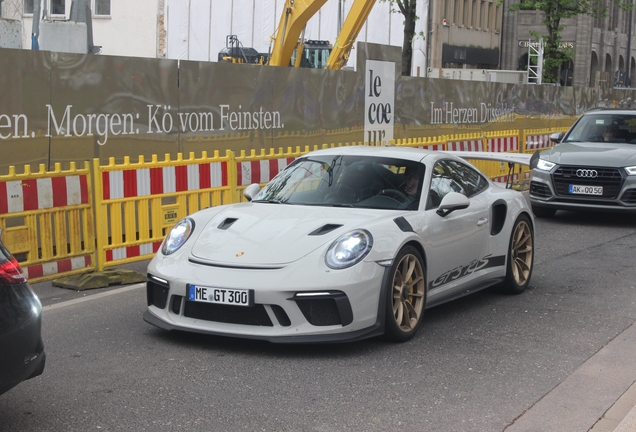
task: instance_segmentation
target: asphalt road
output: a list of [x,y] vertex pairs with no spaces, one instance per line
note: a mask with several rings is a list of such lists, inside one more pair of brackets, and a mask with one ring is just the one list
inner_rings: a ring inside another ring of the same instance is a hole
[[630,217],[560,213],[552,220],[537,220],[535,265],[530,288],[521,296],[506,296],[489,290],[427,311],[424,324],[414,341],[396,345],[377,339],[342,345],[288,346],[163,331],[144,323],[145,291],[141,285],[77,292],[39,284],[34,286],[45,306],[43,334],[47,353],[47,364],[43,376],[25,382],[0,397],[0,431],[241,431],[445,431],[588,430],[636,379],[633,366],[636,311],[636,220]]

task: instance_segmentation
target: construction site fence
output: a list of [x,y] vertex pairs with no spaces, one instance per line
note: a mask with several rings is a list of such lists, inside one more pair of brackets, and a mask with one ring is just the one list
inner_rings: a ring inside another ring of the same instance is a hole
[[[228,150],[223,156],[217,151],[210,155],[203,151],[199,158],[192,152],[185,157],[179,153],[175,159],[166,153],[161,161],[155,154],[148,161],[141,156],[134,162],[127,156],[121,164],[111,158],[105,166],[96,159],[79,167],[72,163],[69,170],[61,170],[58,163],[53,171],[45,171],[43,164],[37,172],[31,172],[28,165],[20,175],[12,166],[8,175],[0,176],[0,226],[3,242],[16,257],[30,282],[37,282],[80,273],[84,273],[151,258],[161,246],[164,238],[174,224],[189,214],[205,208],[244,201],[243,190],[252,183],[266,184],[295,159],[311,151],[323,148],[363,145],[360,141],[343,143],[293,147],[236,153]],[[462,134],[390,141],[389,145],[443,151],[460,151],[530,153],[551,147],[550,135],[563,129],[536,129],[532,130],[512,130],[473,134]],[[523,167],[511,172],[507,163],[473,160],[473,164],[494,181],[522,184],[530,178],[530,168]]]

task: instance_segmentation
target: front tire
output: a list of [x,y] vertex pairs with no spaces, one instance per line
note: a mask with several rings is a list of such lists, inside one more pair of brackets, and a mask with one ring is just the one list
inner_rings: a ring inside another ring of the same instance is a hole
[[389,340],[397,342],[404,342],[409,340],[415,335],[421,324],[426,302],[426,280],[423,260],[418,250],[411,246],[406,246],[398,254],[391,268],[386,288],[385,337]]
[[506,276],[502,287],[504,292],[511,294],[520,294],[525,291],[529,283],[533,268],[534,248],[534,234],[531,222],[527,215],[520,215],[516,221],[513,228],[510,240],[508,251],[506,271]]

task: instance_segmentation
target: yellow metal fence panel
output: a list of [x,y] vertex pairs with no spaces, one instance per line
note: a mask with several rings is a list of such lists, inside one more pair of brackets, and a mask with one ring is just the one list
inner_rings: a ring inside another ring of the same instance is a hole
[[391,141],[391,145],[417,148],[436,151],[442,151],[446,150],[446,137],[419,137],[421,138],[416,138],[400,139]]
[[0,176],[0,229],[2,229],[3,241],[19,262],[29,282],[37,282],[94,270],[96,261],[90,165],[87,161],[82,168],[77,168],[75,163],[70,163],[70,170],[61,170],[60,164],[56,164],[54,171],[46,171],[44,165],[40,165],[38,172],[32,173],[27,165],[22,174],[16,174],[14,166],[10,168],[8,175]]
[[195,158],[192,152],[186,160],[180,153],[174,161],[168,155],[160,162],[155,154],[148,163],[141,156],[136,164],[125,158],[123,164],[115,164],[112,158],[106,166],[99,166],[99,159],[94,159],[95,204],[97,231],[98,269],[151,258],[158,249],[168,231],[175,223],[189,214],[205,208],[234,202],[236,179],[233,153],[229,151],[222,158],[217,152],[210,158],[204,151],[201,158]]

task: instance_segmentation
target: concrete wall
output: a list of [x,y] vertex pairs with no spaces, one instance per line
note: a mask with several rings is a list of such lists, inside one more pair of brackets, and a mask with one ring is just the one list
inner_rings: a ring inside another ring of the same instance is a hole
[[4,19],[0,19],[0,48],[13,48],[18,49],[22,48],[21,33],[21,25],[20,21],[14,20]]
[[[160,9],[159,3],[163,0],[111,0],[111,14],[107,16],[93,16],[93,44],[102,47],[101,54],[109,55],[147,57],[153,58],[157,57],[158,14]],[[31,34],[33,22],[33,15],[24,15],[20,17],[22,24],[22,47],[31,48]],[[66,16],[55,17],[58,22],[69,18],[71,1],[66,1]],[[39,42],[42,48],[43,39],[41,34]]]
[[88,52],[87,37],[87,28],[85,23],[81,23],[66,21],[44,21],[40,23],[40,34],[39,41],[41,50],[72,53],[84,54]]
[[95,45],[102,46],[101,54],[110,55],[145,57],[157,58],[157,43],[159,0],[111,0],[111,16],[93,16],[93,40]]

